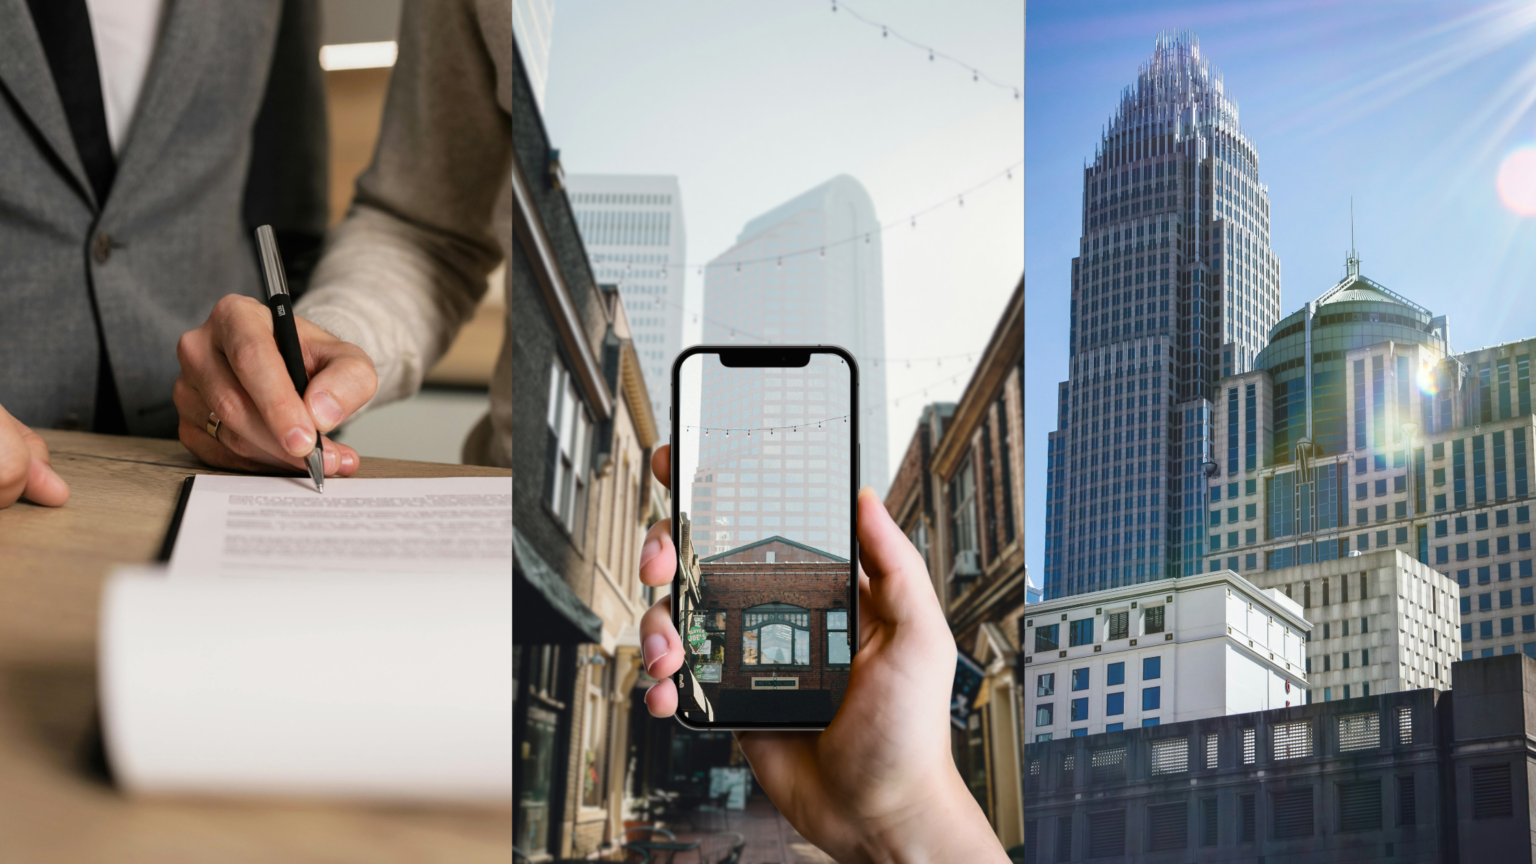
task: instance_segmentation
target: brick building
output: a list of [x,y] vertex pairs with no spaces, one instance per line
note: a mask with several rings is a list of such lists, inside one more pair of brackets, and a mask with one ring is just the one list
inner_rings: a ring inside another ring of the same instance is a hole
[[1026,581],[1022,530],[1024,477],[1022,419],[1024,286],[1022,278],[1005,306],[968,385],[956,403],[939,403],[926,407],[885,503],[893,518],[923,555],[961,654],[957,680],[980,679],[974,692],[959,693],[952,707],[954,727],[952,746],[958,768],[1006,848],[1023,840],[1020,752],[1024,734],[1022,689],[1018,684]]
[[787,721],[807,719],[829,722],[842,702],[850,667],[850,566],[848,560],[776,535],[698,561],[698,605],[686,615],[690,666],[716,721]]
[[1453,690],[1420,689],[1057,740],[1026,746],[1026,838],[1023,858],[1030,864],[1104,859],[1119,862],[1330,862],[1384,860],[1414,862],[1532,862],[1531,777],[1536,766],[1527,743],[1536,731],[1536,660],[1515,654],[1453,664]]

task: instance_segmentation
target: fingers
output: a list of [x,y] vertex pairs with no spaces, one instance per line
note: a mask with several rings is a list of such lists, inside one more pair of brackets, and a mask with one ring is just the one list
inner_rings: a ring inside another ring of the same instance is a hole
[[652,454],[652,470],[655,477],[665,486],[670,489],[670,445],[663,445]]
[[[274,339],[270,313],[265,306],[248,297],[229,295],[219,302],[210,317],[212,347],[227,360],[229,368],[279,446],[275,452],[301,458],[314,449],[316,432],[314,421],[295,389]],[[199,388],[218,411],[218,399],[204,388]],[[241,428],[241,433],[251,438],[251,429]]]
[[373,362],[361,348],[336,339],[325,331],[307,321],[298,319],[299,332],[308,353],[315,360],[315,367],[303,399],[319,431],[329,432],[367,403],[376,394],[378,379]]
[[672,622],[670,596],[657,601],[643,616],[640,627],[642,661],[648,674],[660,680],[646,693],[645,702],[654,717],[669,717],[676,711],[677,699],[675,684],[669,678],[681,668],[683,661],[683,645]]
[[944,627],[943,615],[921,556],[890,517],[883,504],[868,486],[858,495],[858,532],[860,561],[868,574],[874,610],[881,618],[897,623],[934,623]]
[[677,554],[670,537],[670,519],[665,519],[652,525],[642,546],[640,557],[640,578],[643,584],[654,586],[669,585],[674,578],[677,565]]
[[0,508],[8,507],[18,499],[26,488],[30,474],[31,452],[22,436],[22,425],[11,417],[4,409],[0,407]]
[[26,499],[42,506],[56,507],[61,506],[68,500],[70,494],[67,484],[51,467],[51,461],[47,447],[42,438],[24,426],[20,426],[23,430],[21,436],[30,453],[30,468],[25,489],[22,494]]

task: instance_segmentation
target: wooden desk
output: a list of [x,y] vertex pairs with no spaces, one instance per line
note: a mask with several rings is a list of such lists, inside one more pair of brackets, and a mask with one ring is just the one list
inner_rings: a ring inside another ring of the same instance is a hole
[[[21,503],[0,511],[0,859],[9,862],[189,862],[509,862],[511,857],[511,807],[472,808],[296,802],[128,799],[81,769],[81,754],[94,708],[96,632],[100,583],[116,564],[151,561],[158,552],[184,476],[213,472],[190,456],[178,442],[44,430],[57,472],[71,485],[71,499],[57,510]],[[364,458],[359,477],[509,475],[506,470]]]

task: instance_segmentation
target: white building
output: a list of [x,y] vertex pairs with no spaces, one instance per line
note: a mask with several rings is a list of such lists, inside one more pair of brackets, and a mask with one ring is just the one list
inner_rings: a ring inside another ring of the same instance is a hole
[[1311,635],[1306,647],[1308,701],[1325,701],[1426,688],[1451,689],[1451,663],[1462,658],[1457,584],[1452,578],[1394,548],[1244,575],[1252,584],[1281,592],[1302,606],[1303,614],[1311,624]]
[[618,285],[626,307],[655,415],[663,424],[670,415],[670,366],[682,346],[686,241],[680,188],[675,175],[567,175],[564,182],[596,277],[600,283]]
[[1299,604],[1276,589],[1263,590],[1232,572],[1220,571],[1050,600],[1029,606],[1024,629],[1026,741],[1037,741],[1277,708],[1302,703],[1307,685],[1304,655],[1309,625]]
[[[709,263],[705,273],[703,339],[705,343],[835,344],[849,350],[859,362],[859,391],[861,466],[860,486],[869,485],[883,498],[889,484],[885,368],[878,361],[885,352],[880,226],[870,196],[856,179],[842,174],[747,222],[734,245]],[[730,470],[740,457],[760,456],[761,444],[739,438],[708,442],[701,455],[701,466]],[[724,416],[734,412],[748,417],[763,414],[762,392],[753,392],[739,406],[718,401],[706,402],[701,420],[703,426],[725,426]],[[849,444],[828,446],[829,463],[852,461]],[[814,411],[802,416],[815,421]]]
[[528,75],[533,94],[542,111],[544,95],[547,83],[554,11],[554,0],[512,0],[513,34]]

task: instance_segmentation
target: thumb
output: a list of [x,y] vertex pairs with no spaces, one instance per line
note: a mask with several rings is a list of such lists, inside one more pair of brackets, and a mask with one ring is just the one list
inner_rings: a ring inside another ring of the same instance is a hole
[[378,382],[377,374],[371,358],[358,346],[335,339],[310,343],[318,365],[304,394],[304,401],[318,429],[323,432],[329,432],[365,405],[376,394]]
[[868,579],[872,599],[881,618],[898,624],[930,622],[936,618],[938,626],[944,627],[943,616],[926,567],[921,556],[891,518],[883,504],[869,486],[860,490],[857,503],[859,558]]

